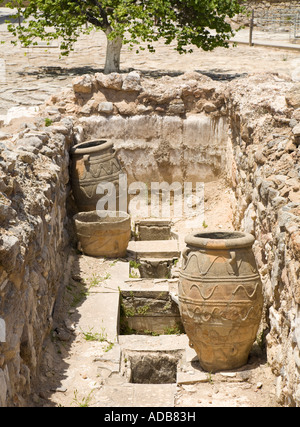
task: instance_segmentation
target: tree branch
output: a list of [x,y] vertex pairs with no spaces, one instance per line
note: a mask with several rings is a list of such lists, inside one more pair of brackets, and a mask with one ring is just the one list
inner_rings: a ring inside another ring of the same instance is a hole
[[[82,14],[83,13],[86,15],[87,21],[96,26],[105,30],[110,27],[109,20],[108,22],[108,17],[105,11],[101,5],[98,0],[92,0],[92,2],[99,10],[101,20],[94,16],[90,10],[82,10]],[[88,6],[88,2],[85,0],[72,0],[80,6],[83,3]]]
[[105,10],[104,10],[102,6],[99,2],[98,0],[92,0],[93,3],[98,7],[100,14],[100,15],[102,19],[102,26],[106,29],[110,27],[110,23],[109,23],[107,14]]

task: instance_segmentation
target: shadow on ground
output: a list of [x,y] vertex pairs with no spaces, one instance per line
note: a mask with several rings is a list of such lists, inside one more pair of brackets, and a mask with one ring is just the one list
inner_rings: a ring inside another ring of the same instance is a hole
[[[39,76],[39,78],[48,77],[52,77],[63,76],[67,77],[86,74],[104,73],[104,68],[96,68],[89,66],[73,67],[67,68],[56,66],[43,66],[33,70],[24,70],[17,72],[21,76]],[[208,71],[196,70],[197,73],[204,75],[210,78],[215,81],[231,81],[238,78],[242,78],[247,76],[247,73],[227,73],[220,69]],[[176,77],[180,76],[184,74],[184,72],[178,71],[173,71],[156,70],[154,71],[150,70],[148,71],[131,68],[127,69],[123,69],[119,72],[122,74],[128,73],[132,71],[136,71],[140,72],[142,76],[146,77],[157,78],[161,78],[165,76]]]

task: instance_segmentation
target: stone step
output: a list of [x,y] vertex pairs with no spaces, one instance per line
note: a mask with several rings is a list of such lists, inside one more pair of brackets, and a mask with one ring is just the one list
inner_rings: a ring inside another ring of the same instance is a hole
[[189,341],[187,335],[183,334],[181,335],[162,335],[158,336],[136,335],[127,335],[119,336],[119,343],[123,349],[131,350],[136,351],[167,351],[185,350],[189,345]]
[[153,259],[157,258],[164,259],[168,259],[179,258],[181,253],[179,248],[179,244],[177,240],[155,240],[151,241],[133,241],[129,242],[128,248],[128,252],[136,258],[149,258]]

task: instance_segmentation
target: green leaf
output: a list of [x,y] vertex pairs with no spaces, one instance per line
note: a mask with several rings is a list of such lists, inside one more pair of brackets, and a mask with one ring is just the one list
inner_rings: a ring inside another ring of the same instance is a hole
[[82,33],[89,34],[94,28],[104,30],[110,39],[121,37],[126,44],[137,45],[137,51],[141,50],[141,44],[146,43],[150,52],[154,52],[153,42],[163,38],[167,44],[177,41],[176,50],[181,53],[192,52],[191,44],[208,51],[220,46],[228,47],[228,41],[234,33],[226,19],[244,11],[243,0],[139,0],[33,0],[27,2],[12,0],[6,6],[17,9],[16,19],[23,17],[21,25],[9,23],[8,28],[12,35],[19,39],[24,46],[30,45],[35,38],[50,41],[58,38],[62,40],[61,47],[63,55],[67,55],[73,48],[74,44]]

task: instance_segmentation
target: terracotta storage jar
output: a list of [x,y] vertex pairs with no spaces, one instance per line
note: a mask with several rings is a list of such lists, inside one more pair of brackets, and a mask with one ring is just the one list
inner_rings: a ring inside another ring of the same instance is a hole
[[212,372],[235,369],[247,363],[248,356],[256,336],[260,323],[263,305],[262,286],[252,249],[254,239],[252,235],[240,232],[221,232],[201,232],[187,236],[185,240],[187,247],[183,254],[183,266],[180,273],[179,294],[180,310],[185,330],[190,340],[190,344],[196,351],[202,368],[207,371]]
[[86,211],[93,211],[97,209],[97,202],[102,196],[96,193],[98,185],[104,182],[108,182],[115,185],[117,199],[116,210],[119,210],[119,175],[123,173],[122,168],[115,154],[113,147],[113,143],[106,140],[91,140],[75,145],[71,150],[71,179],[73,195],[79,212]]

